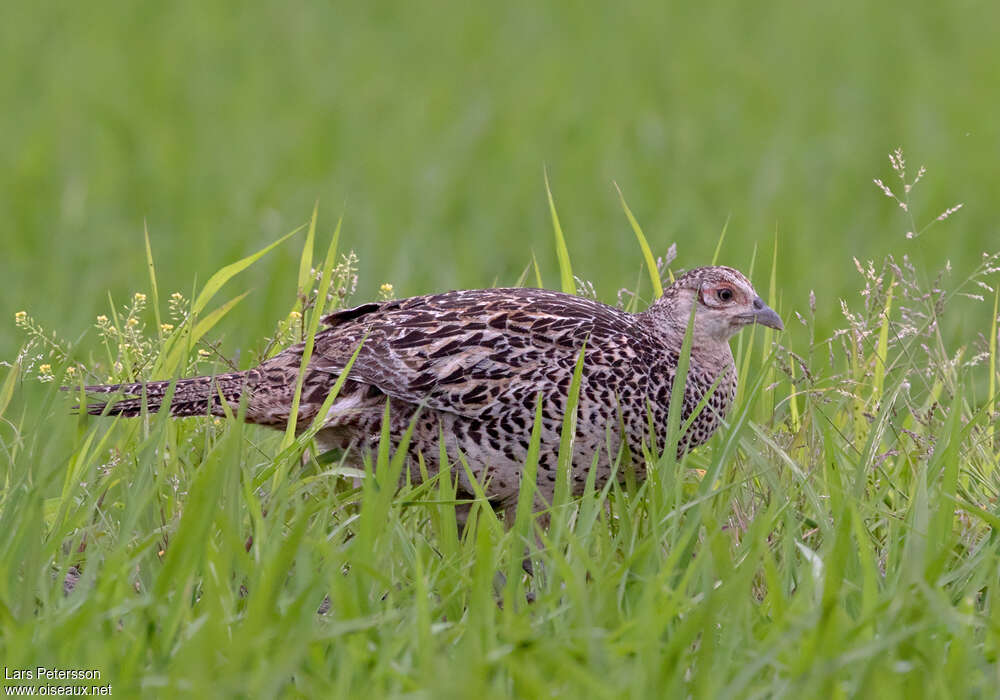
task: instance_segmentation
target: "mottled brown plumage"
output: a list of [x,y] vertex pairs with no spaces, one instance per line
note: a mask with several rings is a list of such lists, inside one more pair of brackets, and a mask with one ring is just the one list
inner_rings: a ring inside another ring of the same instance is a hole
[[[409,447],[411,479],[421,480],[415,455],[422,454],[431,475],[438,470],[441,434],[453,465],[464,455],[495,507],[510,507],[516,500],[533,422],[536,398],[540,394],[542,414],[538,485],[543,499],[553,496],[561,427],[575,363],[586,342],[571,477],[574,491],[581,491],[592,464],[598,486],[607,481],[622,444],[635,456],[664,440],[671,392],[688,320],[695,306],[690,367],[683,398],[682,421],[686,421],[713,385],[712,394],[681,439],[678,454],[706,441],[720,425],[736,393],[736,373],[728,339],[743,326],[755,322],[781,329],[781,319],[760,300],[749,281],[732,267],[708,267],[692,270],[678,278],[648,310],[633,315],[588,299],[545,290],[522,288],[461,291],[367,304],[330,314],[319,332],[304,381],[297,427],[306,429],[359,344],[360,352],[316,439],[322,449],[345,448],[355,457],[377,446],[387,399],[390,405],[390,436],[395,446],[413,420],[416,424]],[[220,393],[235,411],[243,391],[248,393],[247,421],[283,429],[287,423],[303,349],[301,343],[244,372],[179,380],[170,407],[172,416],[223,415]],[[159,410],[170,382],[86,387],[89,392],[124,393],[134,398],[88,405],[89,413],[134,416],[141,412],[143,388],[150,412]],[[455,469],[461,495],[474,494],[463,469]]]

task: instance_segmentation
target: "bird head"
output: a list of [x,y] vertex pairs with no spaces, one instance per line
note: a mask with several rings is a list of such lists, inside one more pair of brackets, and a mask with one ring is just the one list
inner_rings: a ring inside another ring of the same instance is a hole
[[778,314],[765,304],[746,277],[736,269],[723,266],[711,266],[693,269],[681,275],[650,308],[650,312],[659,317],[665,317],[670,326],[684,334],[693,306],[694,312],[693,341],[697,344],[701,342],[725,342],[743,327],[755,323],[783,331],[783,324]]

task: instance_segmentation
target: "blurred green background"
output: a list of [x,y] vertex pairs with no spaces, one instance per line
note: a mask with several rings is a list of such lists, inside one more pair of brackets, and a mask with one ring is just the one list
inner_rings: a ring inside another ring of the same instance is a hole
[[[618,181],[658,255],[676,241],[682,267],[707,263],[727,217],[730,221],[721,261],[747,269],[755,244],[762,247],[756,286],[766,289],[772,241],[779,236],[778,281],[783,312],[805,308],[809,289],[815,289],[827,325],[840,313],[837,301],[859,287],[851,259],[908,253],[931,273],[949,257],[958,271],[973,267],[983,250],[996,249],[1000,87],[995,33],[1000,17],[997,3],[729,2],[502,3],[134,2],[46,3],[6,7],[0,30],[5,55],[0,70],[0,212],[2,216],[0,358],[9,359],[23,340],[12,315],[23,308],[45,326],[75,340],[107,306],[108,290],[118,302],[148,287],[141,231],[147,221],[163,295],[182,290],[307,220],[318,199],[323,241],[344,214],[343,248],[355,248],[361,260],[359,301],[390,280],[399,295],[514,282],[535,253],[548,286],[559,286],[542,174],[547,166],[577,275],[594,281],[603,301],[638,279],[640,256],[612,186]],[[232,290],[255,289],[221,327],[228,351],[251,346],[270,330],[291,304],[300,244],[289,242],[232,284]],[[958,201],[966,208],[916,241],[906,241],[907,220],[870,182],[893,177],[885,154],[902,145],[913,170],[923,162],[930,171],[916,191],[918,222]]]

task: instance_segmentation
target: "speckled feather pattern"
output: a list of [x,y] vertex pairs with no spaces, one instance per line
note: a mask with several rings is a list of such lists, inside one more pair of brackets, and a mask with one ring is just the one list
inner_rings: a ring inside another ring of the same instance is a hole
[[[336,380],[360,343],[360,352],[316,439],[323,449],[346,448],[355,456],[377,447],[387,400],[390,408],[389,433],[395,447],[412,421],[414,429],[409,448],[411,479],[420,480],[416,454],[421,453],[431,475],[437,472],[441,436],[453,465],[462,453],[496,507],[515,504],[539,395],[542,415],[538,482],[540,495],[549,501],[553,496],[560,434],[573,371],[581,350],[585,349],[571,477],[574,491],[579,493],[593,464],[598,487],[607,481],[623,443],[640,464],[644,446],[663,445],[672,387],[692,302],[714,285],[731,285],[749,298],[756,296],[747,278],[732,268],[712,267],[696,269],[679,278],[648,310],[634,315],[585,298],[540,289],[520,288],[458,291],[362,305],[330,314],[315,339],[313,355],[305,376],[297,425],[303,430],[314,418]],[[219,394],[236,410],[242,392],[247,391],[247,421],[280,429],[286,427],[303,349],[301,343],[244,372],[179,380],[169,409],[174,416],[223,415]],[[681,417],[682,425],[714,384],[713,393],[680,441],[679,454],[706,441],[718,429],[736,394],[736,373],[727,337],[718,341],[695,334]],[[138,416],[144,397],[151,412],[160,409],[170,382],[88,387],[89,392],[130,394],[109,406],[110,415]],[[473,495],[463,468],[455,469],[461,495]],[[88,412],[100,415],[106,404],[89,404]],[[641,480],[643,467],[634,471]]]

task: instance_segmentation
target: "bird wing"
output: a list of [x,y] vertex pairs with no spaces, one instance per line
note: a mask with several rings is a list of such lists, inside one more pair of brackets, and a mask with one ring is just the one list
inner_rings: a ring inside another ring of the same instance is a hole
[[[339,374],[361,342],[361,349],[350,373],[350,380],[371,384],[390,397],[474,418],[503,396],[534,396],[539,391],[556,390],[559,377],[568,377],[588,336],[628,333],[635,324],[634,316],[591,300],[545,290],[517,288],[461,291],[365,305],[333,313],[322,320],[330,327],[317,335],[310,370]],[[566,393],[568,380],[557,388]]]

